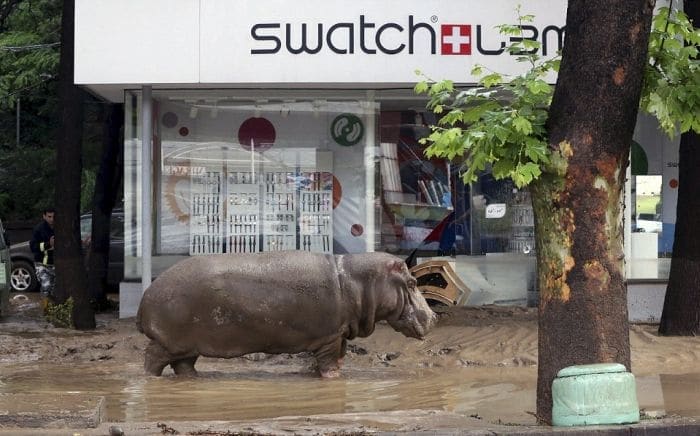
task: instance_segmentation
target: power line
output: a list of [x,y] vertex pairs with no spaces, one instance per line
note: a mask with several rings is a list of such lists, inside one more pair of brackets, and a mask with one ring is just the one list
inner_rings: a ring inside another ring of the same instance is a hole
[[42,49],[55,47],[60,45],[60,42],[53,42],[55,43],[41,44],[37,44],[21,46],[0,46],[0,50],[14,52],[18,52],[25,51]]
[[17,95],[24,91],[34,88],[35,88],[47,82],[53,78],[53,76],[49,76],[51,77],[46,77],[39,81],[39,82],[31,84],[22,88],[15,90],[12,92],[7,92],[3,93],[5,98]]

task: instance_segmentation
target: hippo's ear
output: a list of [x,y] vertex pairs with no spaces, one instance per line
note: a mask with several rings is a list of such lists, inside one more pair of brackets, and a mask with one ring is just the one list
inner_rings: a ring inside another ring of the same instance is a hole
[[403,268],[405,267],[405,263],[399,260],[389,260],[386,265],[388,273],[395,273],[399,274],[403,272]]

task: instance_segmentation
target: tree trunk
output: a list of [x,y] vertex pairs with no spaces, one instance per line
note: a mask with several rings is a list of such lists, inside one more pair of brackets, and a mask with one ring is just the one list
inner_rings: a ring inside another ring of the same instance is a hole
[[[669,277],[659,329],[659,334],[692,336],[700,334],[700,283],[697,279],[700,275],[700,236],[695,231],[700,220],[700,198],[697,194],[700,189],[700,136],[691,130],[681,136],[679,155],[679,180],[673,252]],[[683,9],[696,26],[700,21],[700,1],[685,0]]]
[[700,187],[700,134],[689,132],[681,136],[679,155],[679,175],[678,198],[673,250],[670,272],[659,329],[659,334],[692,336],[700,334],[700,283],[697,279],[700,275],[700,239],[696,234],[697,226],[700,221],[700,196],[696,195]]
[[550,423],[552,406],[551,383],[560,369],[572,365],[606,362],[619,362],[630,368],[629,331],[623,250],[622,199],[626,168],[639,104],[653,5],[649,0],[570,0],[567,13],[566,32],[561,65],[551,107],[548,127],[550,146],[554,151],[553,162],[541,179],[532,186],[536,225],[539,290],[539,318],[537,416],[540,421]]
[[74,0],[64,0],[62,15],[61,51],[59,75],[60,117],[59,137],[57,151],[56,216],[55,228],[56,238],[56,294],[58,303],[63,303],[71,296],[73,301],[72,321],[76,329],[93,329],[95,325],[94,313],[90,305],[84,265],[81,251],[80,232],[80,203],[82,160],[83,97],[81,89],[74,85]]
[[91,297],[98,307],[102,307],[106,302],[106,297],[110,242],[111,214],[117,200],[122,179],[122,163],[121,159],[122,143],[120,134],[123,123],[123,104],[109,104],[106,110],[106,115],[104,123],[103,150],[102,158],[96,179],[93,202],[91,240],[88,267],[88,281]]

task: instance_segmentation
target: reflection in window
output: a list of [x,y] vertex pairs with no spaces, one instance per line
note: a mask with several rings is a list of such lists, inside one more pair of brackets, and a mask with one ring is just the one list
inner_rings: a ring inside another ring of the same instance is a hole
[[667,278],[670,264],[661,246],[664,235],[663,226],[662,175],[637,175],[632,177],[631,184],[631,228],[630,242],[631,246],[630,271],[630,279],[646,279]]
[[529,193],[525,190],[518,190],[510,180],[496,180],[486,170],[472,186],[463,184],[460,175],[461,163],[433,158],[429,159],[424,155],[425,146],[418,141],[429,133],[428,125],[436,123],[428,114],[411,111],[382,111],[380,116],[381,134],[380,160],[382,217],[381,221],[382,231],[381,248],[388,251],[418,256],[477,255],[500,253],[511,253],[534,255],[534,221]]
[[381,239],[379,249],[408,255],[417,251],[434,254],[453,253],[456,241],[454,225],[454,183],[449,162],[443,159],[427,159],[424,154],[425,146],[418,141],[429,133],[429,124],[435,122],[426,113],[413,111],[382,111],[380,115],[380,166]]

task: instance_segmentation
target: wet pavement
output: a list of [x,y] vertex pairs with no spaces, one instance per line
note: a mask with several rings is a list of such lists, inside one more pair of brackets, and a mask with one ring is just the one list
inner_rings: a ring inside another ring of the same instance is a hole
[[[433,369],[391,372],[381,369],[355,371],[348,369],[340,379],[324,380],[302,367],[288,369],[285,373],[249,370],[234,373],[226,372],[226,362],[203,362],[199,378],[153,377],[143,375],[140,361],[125,365],[102,362],[69,365],[44,362],[18,365],[0,365],[0,369],[5,375],[0,376],[0,394],[21,394],[31,392],[36,398],[37,406],[61,393],[105,397],[105,421],[230,420],[248,420],[300,415],[397,411],[415,409],[453,412],[495,424],[534,425],[536,368],[453,368],[448,371]],[[636,377],[640,409],[652,416],[700,416],[700,373]]]
[[[0,340],[7,350],[0,355],[0,417],[9,410],[13,398],[25,398],[24,406],[41,417],[61,403],[68,409],[83,401],[88,409],[95,404],[97,409],[84,411],[91,420],[96,412],[102,424],[93,430],[81,429],[80,434],[108,434],[110,425],[118,425],[134,434],[166,434],[160,424],[197,434],[227,434],[231,431],[278,434],[295,433],[425,431],[464,433],[465,429],[485,429],[496,434],[532,434],[563,430],[535,426],[536,366],[527,359],[517,359],[526,363],[513,366],[482,366],[469,363],[464,366],[446,366],[441,353],[456,354],[454,345],[434,352],[418,354],[401,346],[401,337],[390,331],[375,333],[376,343],[355,340],[350,364],[346,364],[339,379],[321,380],[310,366],[312,358],[295,356],[268,358],[259,355],[244,359],[200,359],[197,366],[201,376],[194,378],[177,378],[170,373],[163,377],[146,376],[141,365],[145,339],[134,330],[132,322],[103,327],[103,331],[80,332],[27,323],[25,319],[13,318],[0,325]],[[697,372],[636,376],[637,394],[645,420],[638,426],[664,430],[659,434],[700,434],[700,426],[691,417],[700,417],[700,362]],[[50,425],[65,428],[49,434],[65,434],[65,429],[84,427],[58,419]],[[0,434],[34,434],[23,429],[7,430],[0,418]],[[443,347],[460,331],[444,327]],[[377,355],[377,342],[384,353]],[[201,433],[216,428],[221,432]],[[56,400],[71,397],[79,400]]]
[[534,391],[536,372],[535,368],[503,369],[458,369],[447,374],[436,370],[405,372],[379,370],[345,371],[340,379],[324,380],[303,368],[284,373],[259,371],[225,372],[225,363],[203,364],[198,378],[152,377],[142,375],[141,364],[117,365],[102,362],[98,364],[56,365],[45,363],[4,366],[9,376],[0,376],[0,393],[30,393],[49,399],[62,392],[105,397],[105,420],[112,421],[206,420],[259,419],[282,416],[405,410],[409,409],[442,410],[468,415],[489,421],[501,419],[520,424],[534,424],[534,417],[527,412],[534,410]]

